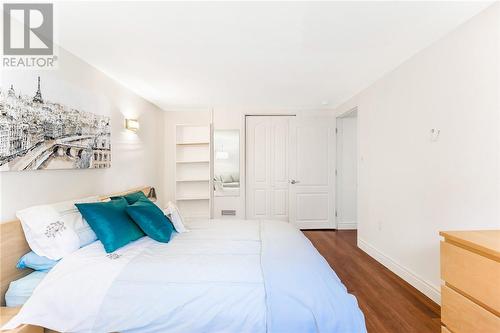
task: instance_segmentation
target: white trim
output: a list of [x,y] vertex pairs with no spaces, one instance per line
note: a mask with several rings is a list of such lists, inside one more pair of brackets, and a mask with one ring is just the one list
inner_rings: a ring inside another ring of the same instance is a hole
[[330,229],[334,230],[335,226],[332,225],[330,221],[326,220],[327,221],[304,221],[304,220],[298,223],[294,223],[294,225],[298,228],[302,230],[315,229],[326,229],[324,230]]
[[339,187],[343,174],[342,165],[344,133],[343,123],[341,120],[350,116],[355,115],[356,129],[356,143],[355,152],[356,168],[355,172],[356,178],[356,188],[355,192],[356,210],[356,219],[359,215],[359,165],[360,167],[359,139],[358,107],[357,106],[340,113],[335,116],[335,125],[336,129],[335,142],[335,182],[334,186],[335,194],[335,207],[337,214],[335,220],[336,228],[339,230],[348,230],[357,229],[357,221],[341,221],[342,217],[341,205],[342,201],[342,196],[343,194]]
[[440,304],[441,295],[440,294],[440,288],[437,287],[427,282],[423,279],[403,266],[381,252],[371,245],[366,242],[362,239],[358,237],[358,247],[375,259],[387,268],[407,282],[432,300],[438,304]]
[[337,221],[337,229],[340,230],[350,230],[357,229],[357,222],[355,221]]
[[348,109],[335,115],[336,118],[343,118],[348,117],[354,113],[357,113],[358,109],[358,108],[356,105],[355,107]]

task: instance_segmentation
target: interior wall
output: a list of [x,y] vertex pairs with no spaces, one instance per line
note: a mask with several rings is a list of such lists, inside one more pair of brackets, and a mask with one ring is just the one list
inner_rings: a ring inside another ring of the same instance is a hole
[[337,229],[356,229],[357,225],[357,115],[352,115],[345,117],[337,118],[337,197],[336,195],[337,225]]
[[[440,301],[439,230],[487,229],[500,228],[499,117],[500,4],[496,3],[445,37],[419,53],[335,110],[339,114],[354,107],[358,108],[359,149],[358,245],[399,275],[436,301]],[[441,129],[437,140],[431,140],[431,128]]]
[[240,148],[239,155],[240,161],[239,165],[240,169],[240,186],[239,195],[237,196],[214,197],[213,206],[213,214],[214,218],[224,218],[221,214],[222,210],[236,210],[236,218],[245,219],[245,137],[245,124],[244,120],[246,111],[237,109],[232,109],[216,108],[213,113],[213,129],[234,129],[239,130],[240,141],[239,139]]
[[[0,172],[0,215],[3,222],[14,219],[16,211],[37,204],[51,203],[93,195],[111,193],[145,185],[160,186],[162,175],[160,166],[163,161],[163,128],[163,113],[158,107],[148,102],[88,64],[59,47],[58,68],[54,70],[3,70],[1,79],[2,89],[8,89],[12,83],[17,93],[35,94],[37,76],[41,76],[43,97],[54,102],[59,102],[78,109],[111,116],[112,163],[110,168],[105,169],[16,171]],[[124,129],[124,118],[137,118],[140,123],[140,130],[136,133]],[[158,194],[161,203],[162,195],[160,190]]]
[[245,178],[246,172],[245,153],[246,155],[245,126],[245,115],[296,115],[300,117],[317,112],[323,113],[328,111],[299,110],[287,109],[267,109],[263,108],[259,109],[247,108],[215,108],[213,114],[213,123],[214,129],[238,129],[240,133],[240,195],[235,197],[214,197],[214,218],[222,218],[220,211],[223,209],[236,209],[236,217],[244,219],[246,215],[246,204],[245,200],[246,188]]
[[224,108],[220,107],[213,110],[213,125],[214,129],[238,129],[240,133],[240,195],[237,197],[214,197],[214,218],[221,218],[220,209],[236,209],[236,218],[245,218],[246,214],[246,204],[245,200],[246,188],[245,178],[246,172],[246,152],[245,119],[245,115],[294,115],[298,117],[305,117],[330,114],[332,110],[319,110],[283,108],[278,109],[274,108],[269,109],[263,108],[256,109],[252,108]]
[[[236,210],[236,216],[229,216],[224,218],[245,218],[245,114],[277,114],[276,110],[259,110],[240,108],[217,108],[212,111],[212,116],[209,110],[171,110],[165,112],[164,123],[164,158],[163,177],[164,175],[162,190],[164,194],[164,201],[175,201],[175,124],[193,124],[208,123],[212,121],[214,130],[216,129],[225,130],[223,129],[239,130],[240,140],[240,191],[239,196],[213,197],[213,218],[223,218],[221,214],[221,210]],[[296,114],[292,111],[280,112],[283,114]]]

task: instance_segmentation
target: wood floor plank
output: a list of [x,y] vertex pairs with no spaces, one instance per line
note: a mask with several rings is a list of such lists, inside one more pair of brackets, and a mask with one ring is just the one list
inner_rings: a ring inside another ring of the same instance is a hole
[[350,293],[356,296],[360,307],[364,314],[368,333],[398,333],[402,332],[429,333],[440,333],[440,307],[431,300],[357,247],[357,233],[353,230],[309,230],[303,232],[324,257],[340,278]]

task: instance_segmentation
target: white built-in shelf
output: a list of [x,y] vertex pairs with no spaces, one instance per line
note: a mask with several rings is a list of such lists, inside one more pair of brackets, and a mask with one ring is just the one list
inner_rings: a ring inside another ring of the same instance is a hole
[[211,154],[211,148],[210,144],[211,136],[211,128],[209,124],[177,124],[176,129],[176,200],[183,216],[210,218],[211,196],[211,184],[210,180],[211,170],[210,158]]
[[177,200],[179,201],[183,201],[204,200],[209,200],[210,198],[210,196],[193,196],[189,197],[177,197],[176,201]]
[[210,180],[207,178],[197,178],[199,179],[194,178],[192,179],[178,179],[175,181],[180,182],[206,182]]
[[176,161],[176,163],[208,163],[211,161],[207,160],[186,160],[182,161],[183,160],[179,161]]
[[199,141],[201,142],[178,142],[175,144],[180,145],[208,145],[211,143],[209,142],[202,141],[204,142]]

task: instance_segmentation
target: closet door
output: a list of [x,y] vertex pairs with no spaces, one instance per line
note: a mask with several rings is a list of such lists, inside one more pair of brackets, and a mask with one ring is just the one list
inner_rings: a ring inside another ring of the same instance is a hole
[[335,228],[335,204],[334,195],[335,171],[335,118],[327,116],[312,116],[293,119],[290,124],[290,160],[289,164],[290,170],[290,222],[303,229]]
[[290,116],[246,116],[246,123],[246,206],[246,215],[248,219],[257,219],[262,218],[288,221],[289,186],[288,181],[288,164],[289,154],[288,135]]

